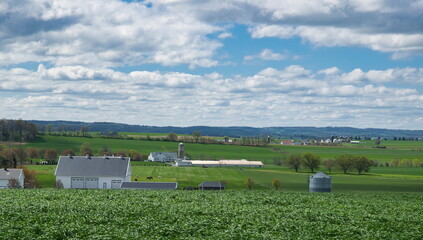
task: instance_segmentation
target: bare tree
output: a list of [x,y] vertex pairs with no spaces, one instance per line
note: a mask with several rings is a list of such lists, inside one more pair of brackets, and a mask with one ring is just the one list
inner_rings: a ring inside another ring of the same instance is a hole
[[17,189],[22,187],[19,181],[20,180],[14,179],[9,179],[8,182],[7,187],[10,189]]
[[194,131],[193,134],[192,133],[195,143],[198,143],[200,139],[201,135],[201,132],[199,131]]
[[323,164],[325,165],[329,172],[331,172],[331,171],[335,166],[336,164],[334,159],[328,159],[324,161]]

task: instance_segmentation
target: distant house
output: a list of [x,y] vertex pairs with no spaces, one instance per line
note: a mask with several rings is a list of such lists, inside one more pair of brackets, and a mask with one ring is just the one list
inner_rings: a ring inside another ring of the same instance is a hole
[[126,189],[145,190],[173,190],[177,189],[178,185],[177,182],[123,182],[121,186],[121,189]]
[[148,159],[149,161],[158,162],[172,162],[177,160],[177,153],[175,152],[151,152],[149,156],[148,155]]
[[8,186],[9,180],[14,179],[16,179],[19,183],[22,188],[24,187],[24,179],[25,177],[22,169],[0,169],[0,189],[4,189],[9,187]]
[[79,189],[120,189],[122,182],[127,182],[131,180],[131,173],[130,158],[126,157],[119,157],[105,156],[101,157],[83,156],[60,156],[58,164],[55,173],[56,181],[60,180],[66,189],[72,188]]
[[290,141],[281,141],[281,144],[284,145],[293,145],[293,140],[288,140]]
[[219,182],[213,181],[207,181],[198,185],[200,191],[201,190],[224,190],[224,185]]

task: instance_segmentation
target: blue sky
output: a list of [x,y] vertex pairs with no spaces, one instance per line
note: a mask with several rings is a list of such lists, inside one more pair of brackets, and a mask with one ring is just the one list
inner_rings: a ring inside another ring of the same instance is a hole
[[24,0],[20,1],[6,0],[0,3],[0,83],[1,117],[44,120],[108,121],[133,124],[186,126],[199,125],[222,126],[347,126],[365,128],[423,129],[423,18],[423,0],[398,1],[394,0],[259,0],[255,1],[235,0],[226,1],[162,0],[143,1],[97,0]]

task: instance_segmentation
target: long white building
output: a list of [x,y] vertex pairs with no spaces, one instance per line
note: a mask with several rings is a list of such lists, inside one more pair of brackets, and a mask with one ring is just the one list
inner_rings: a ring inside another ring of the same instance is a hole
[[239,160],[220,160],[216,161],[208,160],[188,160],[176,161],[176,166],[184,167],[193,167],[197,166],[204,167],[262,167],[265,165],[260,161],[250,161],[243,159]]

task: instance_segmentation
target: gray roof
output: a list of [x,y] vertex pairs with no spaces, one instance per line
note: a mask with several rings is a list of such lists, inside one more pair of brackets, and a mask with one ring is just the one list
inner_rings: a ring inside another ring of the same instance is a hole
[[177,153],[175,152],[151,152],[151,154],[154,158],[155,157],[158,155],[164,155],[169,158],[177,158]]
[[123,182],[121,186],[121,189],[132,189],[151,190],[172,190],[176,189],[178,185],[177,182]]
[[18,179],[21,173],[23,172],[22,169],[11,169],[3,170],[5,169],[0,169],[0,178],[1,180]]
[[128,168],[130,161],[130,157],[113,157],[109,156],[103,157],[95,157],[93,156],[88,158],[84,156],[60,156],[58,164],[56,169],[55,176],[90,176],[94,177],[97,176],[124,177],[129,175]]
[[199,187],[217,187],[221,188],[225,187],[219,182],[213,181],[208,181],[204,182],[200,184],[199,183]]
[[311,176],[313,178],[332,178],[326,174],[322,172],[319,172]]

